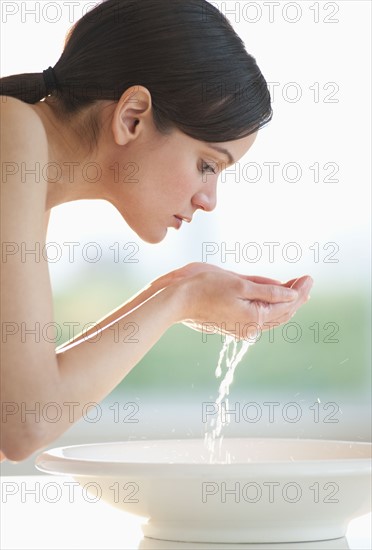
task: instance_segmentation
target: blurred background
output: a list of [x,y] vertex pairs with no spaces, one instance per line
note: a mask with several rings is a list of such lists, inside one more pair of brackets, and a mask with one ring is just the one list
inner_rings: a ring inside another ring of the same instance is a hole
[[[284,281],[307,274],[315,279],[310,300],[287,325],[264,333],[249,349],[237,369],[228,399],[235,412],[224,436],[264,436],[370,440],[370,333],[370,249],[370,183],[371,119],[370,86],[371,48],[369,32],[370,2],[304,2],[297,3],[279,2],[272,12],[264,2],[228,2],[213,2],[227,16],[255,59],[269,84],[273,102],[274,117],[266,128],[262,129],[248,154],[220,177],[217,208],[212,214],[197,213],[193,223],[177,232],[170,230],[164,242],[153,246],[142,242],[111,205],[103,201],[80,201],[62,205],[52,211],[47,242],[55,244],[57,261],[49,261],[54,298],[55,321],[63,328],[57,346],[67,340],[69,323],[93,323],[118,306],[157,276],[192,261],[204,261],[246,274],[269,276]],[[93,411],[81,419],[50,447],[81,443],[145,438],[202,437],[206,431],[205,409],[217,397],[219,382],[214,373],[223,341],[220,335],[203,335],[180,324],[171,328],[122,382]],[[56,63],[62,51],[65,35],[74,22],[97,3],[83,2],[67,10],[67,2],[48,2],[48,12],[40,2],[3,2],[2,19],[1,76],[41,71]],[[3,475],[36,474],[33,457],[21,463],[2,463]],[[74,262],[70,262],[66,244],[75,241]],[[34,17],[21,12],[24,6],[38,5]],[[103,254],[94,262],[96,249]]]

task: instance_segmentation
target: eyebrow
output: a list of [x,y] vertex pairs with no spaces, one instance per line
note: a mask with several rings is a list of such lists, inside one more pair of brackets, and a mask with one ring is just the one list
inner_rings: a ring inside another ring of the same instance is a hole
[[235,164],[235,162],[230,152],[226,149],[225,148],[214,145],[209,144],[211,143],[206,143],[207,146],[215,150],[224,154],[228,157],[230,164]]

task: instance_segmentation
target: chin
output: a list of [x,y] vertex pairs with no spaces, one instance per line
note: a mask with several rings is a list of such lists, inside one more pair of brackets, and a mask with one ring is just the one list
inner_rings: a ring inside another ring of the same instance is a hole
[[138,225],[138,220],[132,220],[128,219],[125,213],[117,207],[116,207],[120,213],[123,218],[129,226],[137,235],[141,240],[147,243],[151,244],[155,244],[159,243],[164,240],[167,234],[167,228],[159,228],[157,232],[154,228],[152,231],[149,227],[145,228]]
[[157,244],[163,241],[167,234],[167,230],[166,228],[163,232],[159,231],[160,232],[146,232],[136,231],[137,235],[145,242],[151,244]]

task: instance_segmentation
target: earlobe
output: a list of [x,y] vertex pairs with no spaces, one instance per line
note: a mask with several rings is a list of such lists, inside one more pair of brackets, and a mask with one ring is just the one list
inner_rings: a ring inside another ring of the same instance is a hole
[[142,128],[141,122],[145,121],[148,116],[151,116],[152,105],[151,94],[147,89],[141,86],[133,86],[125,91],[122,95],[114,112],[112,124],[112,128],[115,141],[118,145],[124,145],[137,138]]

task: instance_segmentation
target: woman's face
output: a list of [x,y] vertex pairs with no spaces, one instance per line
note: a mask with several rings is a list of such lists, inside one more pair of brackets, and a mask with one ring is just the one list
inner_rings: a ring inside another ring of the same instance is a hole
[[109,201],[115,206],[133,230],[146,242],[155,243],[162,241],[171,227],[179,229],[183,223],[191,221],[195,212],[199,209],[209,213],[215,208],[217,180],[222,170],[235,163],[246,153],[255,141],[257,133],[235,141],[211,144],[198,141],[175,129],[168,135],[160,134],[153,125],[141,120],[131,128],[134,133],[138,131],[135,126],[142,124],[141,131],[133,138],[128,139],[124,146],[115,147],[111,158],[106,160],[106,165],[111,174],[106,177],[105,192]]

